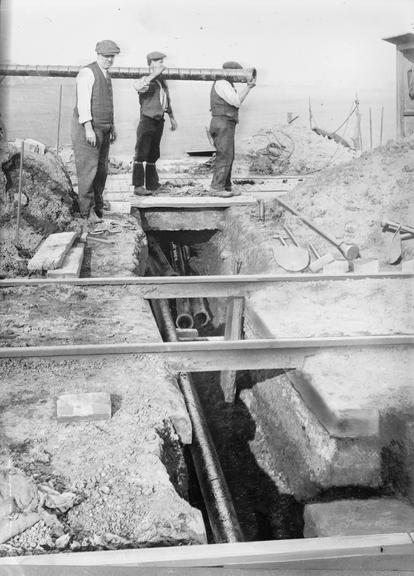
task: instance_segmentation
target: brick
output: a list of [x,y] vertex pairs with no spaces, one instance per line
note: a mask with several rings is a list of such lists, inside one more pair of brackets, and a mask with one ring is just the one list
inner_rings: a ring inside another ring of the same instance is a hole
[[91,392],[85,393],[64,394],[58,397],[56,402],[57,418],[58,422],[86,420],[101,420],[111,418],[111,402],[110,395],[105,392]]

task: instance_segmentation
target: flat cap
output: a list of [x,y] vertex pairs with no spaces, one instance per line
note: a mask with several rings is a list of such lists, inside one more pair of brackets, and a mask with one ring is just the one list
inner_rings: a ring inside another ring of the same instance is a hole
[[226,61],[222,66],[223,69],[241,69],[243,68],[242,65],[235,61]]
[[95,51],[99,54],[108,55],[115,55],[120,53],[120,49],[116,43],[111,40],[101,40],[103,41],[99,41],[96,45]]
[[158,60],[162,59],[166,57],[166,55],[161,52],[157,51],[154,51],[147,54],[147,61],[148,63],[153,60]]

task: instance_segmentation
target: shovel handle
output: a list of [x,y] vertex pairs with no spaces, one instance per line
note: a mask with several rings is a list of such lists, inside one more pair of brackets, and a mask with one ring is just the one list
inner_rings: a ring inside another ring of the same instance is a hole
[[279,198],[278,197],[274,199],[284,208],[293,214],[301,220],[305,224],[314,231],[337,248],[344,257],[349,260],[355,260],[359,255],[359,249],[357,245],[353,244],[346,244],[343,242],[338,243],[334,238],[324,231],[323,231],[309,220],[300,214],[291,206]]
[[292,241],[294,244],[294,245],[298,247],[299,245],[299,244],[296,238],[291,230],[287,225],[283,225],[283,228],[286,233]]

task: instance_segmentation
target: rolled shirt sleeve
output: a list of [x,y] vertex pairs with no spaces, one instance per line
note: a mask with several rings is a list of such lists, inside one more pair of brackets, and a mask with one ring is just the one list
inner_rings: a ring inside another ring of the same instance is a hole
[[149,84],[148,77],[144,77],[137,79],[133,84],[134,89],[139,93],[145,93],[149,90]]
[[224,80],[217,80],[215,84],[215,89],[218,95],[229,104],[237,108],[239,108],[241,104],[240,98],[237,92],[233,87],[228,81],[223,79]]
[[94,82],[94,76],[93,72],[90,68],[86,67],[80,70],[76,79],[77,89],[77,106],[79,117],[79,123],[82,124],[92,120],[91,107],[91,102],[92,90]]

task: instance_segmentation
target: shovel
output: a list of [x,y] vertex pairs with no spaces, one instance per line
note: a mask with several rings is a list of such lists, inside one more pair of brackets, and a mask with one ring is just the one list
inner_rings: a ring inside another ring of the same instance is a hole
[[278,265],[287,271],[294,272],[303,271],[309,265],[310,259],[309,252],[306,250],[297,246],[288,246],[282,237],[279,235],[273,237],[280,241],[281,245],[273,247],[273,256]]
[[393,236],[388,252],[388,263],[393,265],[397,264],[401,261],[402,255],[401,235],[400,233],[401,227],[399,226],[396,230]]
[[[313,245],[309,242],[309,248],[315,257],[314,261],[310,262],[309,267],[310,271],[314,273],[319,271],[326,265],[334,261],[333,255],[329,252],[322,256],[319,253]],[[287,225],[284,225],[283,227],[285,231],[291,239],[295,246],[300,246],[296,238],[293,233]]]

